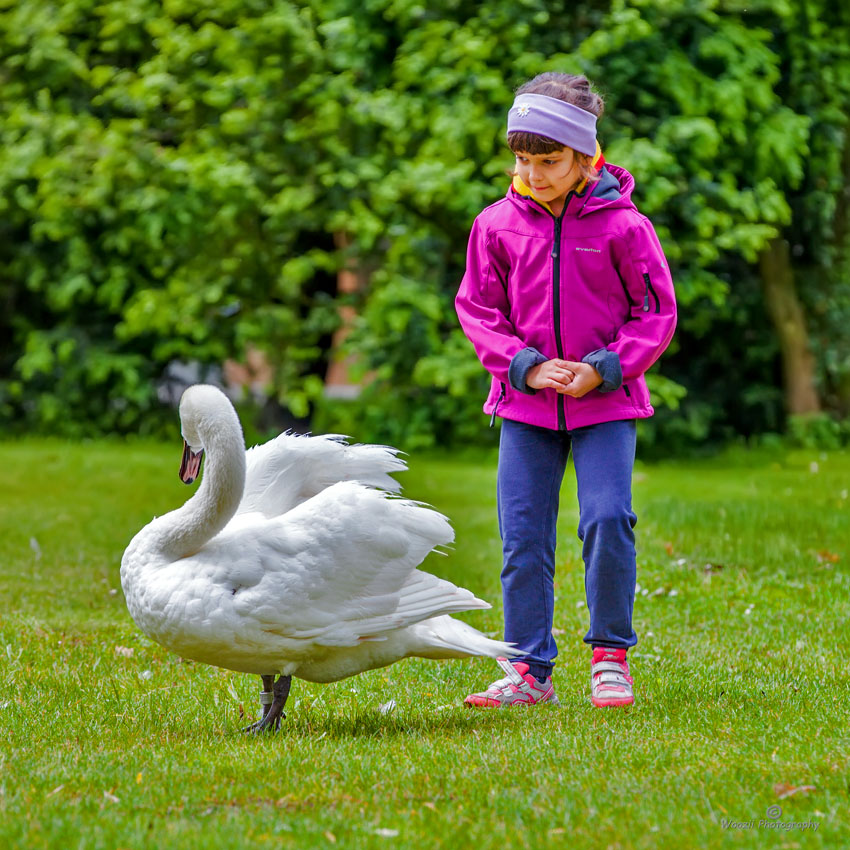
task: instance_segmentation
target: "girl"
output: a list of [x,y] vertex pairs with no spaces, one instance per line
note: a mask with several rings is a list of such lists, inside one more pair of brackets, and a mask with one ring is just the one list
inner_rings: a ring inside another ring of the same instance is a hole
[[506,638],[524,653],[512,662],[498,659],[506,676],[465,699],[467,705],[491,707],[557,701],[550,677],[558,649],[553,638],[554,562],[559,492],[568,456],[572,451],[577,478],[586,593],[591,625],[584,639],[592,647],[591,700],[595,706],[625,706],[635,701],[626,653],[638,641],[632,625],[636,572],[631,485],[637,419],[653,415],[644,374],[670,343],[677,313],[670,273],[654,229],[630,200],[635,180],[624,168],[605,164],[595,133],[604,104],[584,77],[545,72],[519,88],[508,116],[507,143],[516,156],[516,171],[506,197],[485,209],[475,220],[469,240],[467,268],[456,299],[459,320],[493,382],[484,412],[502,417],[497,489],[499,522],[504,558],[502,574]]

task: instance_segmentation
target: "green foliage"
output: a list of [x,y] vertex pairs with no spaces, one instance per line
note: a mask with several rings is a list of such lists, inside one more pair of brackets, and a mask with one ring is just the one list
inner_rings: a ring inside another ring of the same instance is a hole
[[789,417],[789,438],[792,444],[801,448],[809,449],[834,450],[847,446],[850,441],[850,420],[838,421],[833,417],[826,414],[816,414],[814,415]]
[[[472,375],[475,365],[470,346],[456,344],[449,298],[439,323],[423,302],[435,289],[451,295],[463,271],[462,234],[481,207],[504,194],[511,158],[501,141],[511,88],[529,76],[550,69],[584,72],[603,87],[609,109],[600,131],[608,160],[627,166],[637,177],[637,204],[654,220],[672,264],[681,308],[680,335],[655,380],[659,407],[673,413],[660,419],[665,444],[691,443],[745,429],[754,418],[781,418],[781,395],[765,391],[775,384],[774,370],[735,345],[713,346],[715,358],[709,363],[700,348],[722,329],[732,328],[738,338],[760,327],[756,348],[776,354],[751,265],[762,248],[792,217],[785,193],[804,179],[810,119],[787,108],[777,93],[782,58],[771,47],[772,31],[709,4],[617,2],[607,11],[529,4],[511,10],[511,39],[502,44],[498,3],[450,21],[445,16],[422,22],[415,30],[397,34],[401,42],[392,71],[396,107],[408,116],[377,149],[385,161],[381,191],[414,169],[423,177],[411,185],[411,201],[393,212],[393,250],[384,258],[383,277],[374,280],[370,304],[362,311],[360,332],[349,340],[384,382],[386,396],[394,397],[419,376],[428,375],[436,393],[453,387],[459,399],[471,392],[483,398]],[[729,404],[730,382],[710,393],[690,375],[695,369],[721,375],[739,371],[742,356],[758,384]],[[423,300],[416,322],[387,335],[387,322],[411,315],[409,288],[398,281],[415,279]],[[429,213],[432,238],[445,222],[445,236],[420,241],[399,222]],[[430,325],[429,338],[444,341],[436,359],[418,347],[422,325]],[[365,418],[378,400],[367,392],[357,413]],[[442,160],[444,181],[434,183],[427,166]],[[484,421],[475,405],[461,404],[455,410],[477,416],[481,432]],[[499,50],[480,51],[482,31]],[[570,18],[570,28],[540,25]],[[658,425],[643,429],[648,438],[658,439]],[[681,387],[671,394],[671,378]]]
[[[36,0],[16,4],[3,14],[2,141],[5,153],[0,175],[5,231],[0,256],[7,304],[0,353],[0,417],[65,433],[82,429],[128,431],[143,427],[157,407],[156,382],[170,360],[218,362],[260,341],[277,367],[279,393],[292,389],[296,407],[303,391],[299,379],[322,355],[322,341],[339,322],[329,296],[335,259],[315,246],[328,242],[325,214],[315,203],[323,173],[305,166],[300,150],[315,158],[308,135],[327,132],[303,101],[321,82],[311,74],[321,52],[309,11],[284,4],[227,3],[200,7],[178,3],[67,3],[60,8]],[[287,226],[297,215],[301,228]]]
[[[173,359],[211,364],[261,347],[275,368],[274,395],[298,417],[313,413],[328,427],[413,446],[492,438],[480,409],[487,380],[458,329],[451,301],[464,268],[466,237],[475,214],[504,194],[512,159],[503,142],[505,112],[515,86],[544,69],[587,73],[607,97],[607,114],[599,129],[607,157],[636,174],[638,206],[653,219],[671,263],[681,307],[679,334],[654,379],[660,417],[645,433],[670,444],[720,438],[751,429],[783,430],[775,337],[766,319],[754,263],[764,245],[781,232],[792,239],[805,302],[812,314],[824,396],[833,408],[850,414],[850,289],[850,207],[843,193],[850,180],[847,104],[850,99],[850,30],[846,13],[829,3],[749,3],[617,0],[609,4],[492,0],[484,4],[398,0],[226,0],[216,3],[21,0],[0,10],[0,229],[0,424],[73,433],[157,428],[156,382]],[[355,306],[359,319],[347,342],[369,384],[359,401],[346,406],[322,400],[321,381],[341,304]],[[371,280],[365,293],[337,295],[335,275],[344,264],[360,268]]]

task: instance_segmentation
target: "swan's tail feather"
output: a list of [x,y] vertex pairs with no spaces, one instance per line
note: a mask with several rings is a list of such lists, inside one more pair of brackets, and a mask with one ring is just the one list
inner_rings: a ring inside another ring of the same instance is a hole
[[403,616],[406,621],[411,623],[444,615],[471,610],[491,608],[490,604],[478,598],[470,591],[427,573],[415,570],[408,581],[402,589],[395,614]]
[[445,615],[423,621],[411,627],[418,640],[416,646],[408,652],[409,656],[437,659],[448,658],[460,658],[473,656],[512,657],[523,654],[511,644],[488,638],[480,632],[462,621]]

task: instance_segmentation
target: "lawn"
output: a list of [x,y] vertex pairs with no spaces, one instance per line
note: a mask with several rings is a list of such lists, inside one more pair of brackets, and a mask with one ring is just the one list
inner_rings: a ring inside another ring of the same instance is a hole
[[[630,653],[638,701],[630,711],[598,710],[589,704],[589,650],[581,641],[587,625],[572,473],[568,471],[562,502],[555,625],[560,651],[555,681],[562,707],[477,713],[461,707],[463,696],[501,675],[490,660],[443,662],[412,660],[328,686],[295,681],[283,727],[277,736],[245,737],[238,730],[256,710],[260,679],[187,662],[165,652],[138,631],[126,611],[118,577],[121,552],[137,529],[189,496],[177,479],[180,445],[31,441],[0,444],[0,729],[0,848],[100,848],[499,848],[511,846],[589,848],[850,847],[847,647],[850,641],[850,459],[843,454],[733,452],[714,459],[638,466],[635,481],[638,539],[637,647]],[[494,503],[494,455],[423,455],[411,456],[404,494],[434,504],[454,521],[458,542],[448,557],[430,556],[425,566],[493,601],[493,610],[463,616],[468,622],[493,635],[500,630],[499,552]]]

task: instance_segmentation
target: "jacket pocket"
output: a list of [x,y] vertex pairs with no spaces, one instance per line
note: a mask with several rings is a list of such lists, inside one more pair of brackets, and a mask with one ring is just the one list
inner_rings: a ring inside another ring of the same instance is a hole
[[650,312],[650,292],[655,300],[655,313],[658,314],[661,310],[659,297],[653,286],[650,275],[644,272],[643,277],[645,285],[645,292],[643,308],[644,312]]
[[627,398],[631,399],[631,392],[627,384],[623,383],[622,387]]

